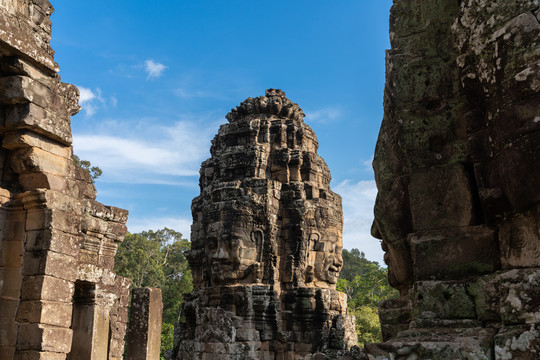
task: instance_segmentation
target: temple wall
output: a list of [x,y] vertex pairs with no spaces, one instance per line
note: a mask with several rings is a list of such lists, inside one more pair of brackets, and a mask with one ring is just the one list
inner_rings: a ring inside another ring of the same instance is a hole
[[[373,163],[378,188],[373,235],[381,239],[392,285],[400,290],[402,297],[380,304],[380,315],[386,343],[371,347],[372,354],[381,353],[439,359],[468,357],[504,359],[509,358],[532,359],[540,348],[540,339],[537,331],[540,315],[538,284],[540,271],[540,83],[539,76],[540,44],[539,1],[442,1],[394,1],[390,18],[390,36],[392,49],[388,51],[384,105],[385,112]],[[514,342],[527,336],[527,345],[515,347]]]
[[0,356],[1,360],[24,359],[121,359],[127,323],[130,281],[112,272],[116,250],[126,231],[127,211],[95,202],[96,191],[89,173],[74,164],[70,123],[70,117],[79,111],[78,90],[72,85],[61,82],[50,45],[52,5],[46,0],[0,0],[0,7],[0,170]]

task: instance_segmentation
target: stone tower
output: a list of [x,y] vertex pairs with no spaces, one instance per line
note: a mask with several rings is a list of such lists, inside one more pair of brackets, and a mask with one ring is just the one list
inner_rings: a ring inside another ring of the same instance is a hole
[[383,302],[379,308],[385,344],[368,346],[368,353],[377,359],[395,358],[442,359],[538,359],[540,351],[540,87],[540,2],[536,0],[508,1],[399,1],[394,1],[390,17],[391,48],[388,52],[385,94],[385,112],[373,162],[378,189],[373,235],[382,238],[391,285],[401,290],[401,298]]
[[347,313],[346,295],[336,290],[336,284],[342,265],[342,217],[341,197],[330,190],[330,172],[325,162],[317,153],[318,143],[313,130],[303,122],[304,114],[297,104],[292,103],[281,90],[268,89],[265,96],[248,99],[226,116],[229,123],[222,125],[212,143],[211,158],[203,162],[200,173],[200,195],[193,200],[192,249],[187,255],[193,274],[194,292],[186,298],[183,310],[185,321],[177,328],[173,359],[199,359],[212,355],[224,359],[296,359],[316,351],[337,351],[346,349],[356,344],[354,318]]

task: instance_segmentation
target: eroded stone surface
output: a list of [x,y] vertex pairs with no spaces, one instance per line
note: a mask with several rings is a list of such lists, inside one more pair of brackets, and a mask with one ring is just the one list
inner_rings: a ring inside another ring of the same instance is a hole
[[391,284],[401,290],[401,298],[387,301],[380,305],[380,315],[385,343],[367,347],[369,358],[491,359],[538,358],[538,264],[540,260],[539,204],[540,146],[540,87],[539,77],[540,45],[539,1],[438,1],[394,1],[390,18],[390,36],[392,48],[387,54],[385,98],[385,112],[373,163],[378,188],[373,235],[382,239]]
[[255,359],[268,358],[299,359],[316,352],[342,352],[357,343],[353,317],[347,314],[346,295],[336,290],[336,284],[343,262],[341,254],[343,217],[340,197],[330,189],[330,172],[325,162],[317,153],[318,142],[312,129],[303,122],[303,113],[297,104],[292,103],[281,90],[268,89],[265,96],[249,98],[226,116],[230,123],[222,125],[212,143],[211,157],[202,164],[200,175],[201,194],[193,200],[192,248],[187,255],[193,274],[195,291],[187,297],[183,310],[186,322],[177,326],[173,359],[197,359],[217,357],[221,359]]
[[24,359],[118,359],[122,357],[126,328],[130,281],[112,272],[117,245],[122,241],[126,231],[127,211],[95,202],[96,190],[88,172],[74,165],[70,119],[80,108],[78,104],[79,93],[75,86],[61,82],[50,44],[52,5],[46,0],[0,0],[0,132],[2,140],[0,155],[0,354],[1,360]]

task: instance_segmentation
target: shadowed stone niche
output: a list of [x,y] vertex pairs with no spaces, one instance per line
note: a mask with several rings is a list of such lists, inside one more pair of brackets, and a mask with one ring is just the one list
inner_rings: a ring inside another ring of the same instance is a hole
[[50,45],[52,5],[46,0],[0,0],[0,299],[0,360],[121,360],[123,352],[128,310],[130,280],[116,275],[113,271],[116,250],[126,231],[127,211],[96,202],[96,190],[89,173],[74,164],[70,118],[79,111],[77,87],[61,82]]
[[385,111],[373,162],[378,189],[373,236],[381,238],[389,273],[390,283],[401,291],[401,298],[382,302],[379,309],[385,343],[367,346],[367,353],[373,359],[538,359],[540,355],[540,132],[540,4],[539,0],[499,1],[396,0],[392,8],[390,18],[391,49],[387,54],[386,82],[384,103]]
[[265,96],[248,99],[226,116],[229,122],[222,126],[212,142],[211,158],[203,162],[200,173],[201,194],[193,200],[192,249],[186,254],[193,272],[194,292],[186,297],[182,314],[185,319],[175,330],[175,347],[170,357],[177,360],[198,359],[301,359],[314,352],[341,353],[356,344],[354,318],[347,313],[346,295],[336,290],[336,282],[343,264],[341,253],[343,216],[340,196],[330,190],[330,170],[317,152],[318,143],[313,130],[303,122],[303,111],[288,99],[282,90],[268,89]]

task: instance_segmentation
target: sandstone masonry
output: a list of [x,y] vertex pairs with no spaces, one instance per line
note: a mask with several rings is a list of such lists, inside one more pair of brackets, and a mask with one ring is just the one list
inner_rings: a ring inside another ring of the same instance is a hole
[[95,202],[96,191],[89,173],[73,163],[70,117],[78,112],[78,90],[72,85],[61,82],[50,45],[52,5],[46,0],[0,0],[0,133],[1,137],[0,160],[0,360],[122,359],[127,320],[130,281],[112,272],[116,250],[126,231],[127,211]]
[[341,255],[343,219],[340,196],[330,190],[330,173],[326,164],[317,153],[318,142],[312,129],[302,121],[304,114],[297,104],[292,103],[281,90],[268,89],[265,96],[249,98],[226,116],[229,123],[222,125],[212,143],[211,158],[202,164],[200,175],[201,194],[193,200],[192,249],[188,255],[194,281],[194,292],[186,298],[183,309],[184,322],[177,327],[172,359],[300,359],[314,352],[339,354],[357,343],[353,317],[347,314],[346,295],[336,290],[336,284],[343,262]]
[[380,304],[380,315],[385,343],[367,346],[369,359],[537,359],[540,352],[539,324],[540,320],[540,159],[540,4],[538,0],[508,1],[465,0],[461,1],[401,1],[394,1],[390,19],[391,50],[387,54],[387,77],[385,91],[385,112],[373,163],[378,188],[373,235],[382,239],[391,284],[401,290],[401,297]]

